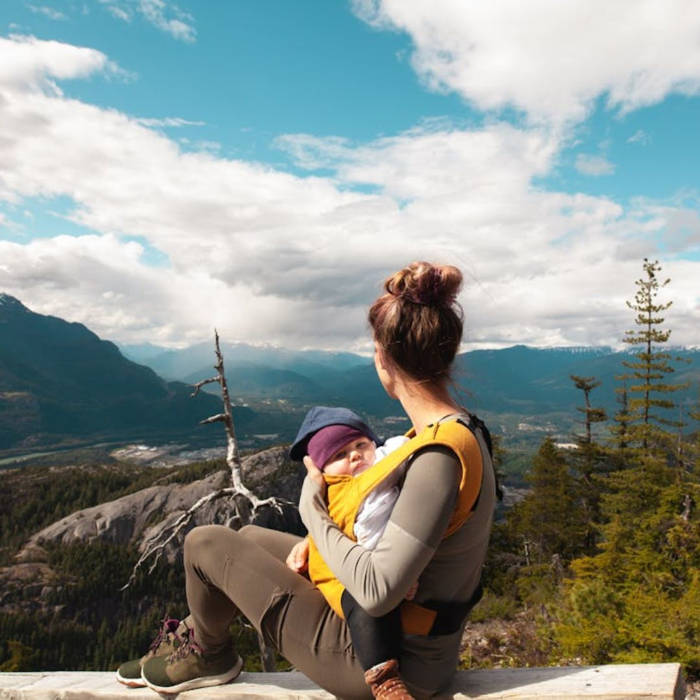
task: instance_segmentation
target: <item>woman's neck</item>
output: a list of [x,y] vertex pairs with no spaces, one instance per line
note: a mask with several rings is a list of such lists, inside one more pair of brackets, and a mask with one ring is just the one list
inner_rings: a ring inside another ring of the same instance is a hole
[[401,387],[396,387],[396,397],[400,401],[416,432],[420,432],[429,425],[452,413],[460,412],[462,410],[450,395],[445,384],[421,383],[409,380],[402,383]]

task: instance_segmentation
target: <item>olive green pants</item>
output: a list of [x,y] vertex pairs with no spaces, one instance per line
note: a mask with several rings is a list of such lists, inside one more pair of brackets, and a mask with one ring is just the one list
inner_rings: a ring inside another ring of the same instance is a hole
[[194,528],[186,537],[184,553],[187,598],[196,640],[207,650],[215,650],[228,640],[230,623],[240,611],[262,635],[264,639],[292,664],[321,687],[342,698],[371,698],[359,661],[355,656],[347,624],[328,605],[320,592],[304,577],[290,570],[284,562],[299,537],[255,526],[246,526],[238,532],[223,526],[212,525]]

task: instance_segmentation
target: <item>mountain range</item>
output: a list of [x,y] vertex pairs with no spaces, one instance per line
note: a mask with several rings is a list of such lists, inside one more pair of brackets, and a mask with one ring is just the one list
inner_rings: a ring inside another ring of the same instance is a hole
[[[26,450],[79,440],[179,440],[222,441],[220,426],[197,427],[200,420],[221,410],[220,398],[204,392],[192,400],[190,384],[213,375],[213,343],[203,343],[179,350],[149,345],[118,347],[94,334],[83,325],[32,312],[14,297],[0,293],[0,450]],[[239,343],[222,343],[239,438],[257,435],[260,441],[290,441],[304,411],[312,404],[347,405],[366,415],[384,435],[399,432],[407,426],[399,404],[387,396],[378,381],[371,358],[354,354],[313,350],[301,351]],[[591,395],[593,405],[604,408],[611,417],[616,411],[616,377],[626,370],[621,363],[632,355],[605,348],[533,348],[520,345],[498,350],[477,350],[458,355],[452,385],[462,404],[486,418],[494,430],[509,438],[545,431],[568,435],[581,416],[575,409],[583,404],[581,392],[575,389],[569,375],[594,376],[602,383]],[[671,380],[688,386],[673,397],[681,403],[697,402],[700,379],[700,350],[679,349],[672,354],[680,358]]]
[[[629,371],[622,363],[634,359],[630,352],[619,352],[607,347],[536,348],[517,345],[504,349],[468,351],[457,356],[453,374],[453,386],[462,403],[475,412],[496,418],[510,415],[521,420],[542,418],[542,422],[563,415],[569,415],[571,424],[578,418],[576,407],[583,404],[582,393],[574,387],[570,375],[594,377],[602,384],[591,393],[592,405],[604,408],[610,417],[619,409],[615,389],[622,385],[617,377]],[[241,402],[263,399],[285,401],[301,404],[345,404],[379,419],[400,413],[398,404],[387,397],[376,377],[371,358],[345,353],[325,353],[318,351],[295,351],[237,343],[223,346],[231,393]],[[180,350],[150,348],[150,355],[141,359],[161,375],[194,383],[212,373],[204,361],[211,346],[204,344]],[[679,348],[671,351],[677,360],[671,381],[688,386],[673,397],[680,403],[685,404],[697,401],[700,382],[700,350]],[[127,356],[138,357],[138,350],[124,345],[122,349]]]
[[[199,420],[221,411],[221,403],[214,397],[206,394],[190,399],[191,388],[180,382],[165,382],[152,369],[125,359],[114,344],[99,338],[83,325],[32,312],[13,296],[0,294],[0,448],[31,448],[42,445],[54,445],[92,437],[108,440],[151,435],[178,437],[192,433]],[[252,413],[249,409],[240,409],[237,418],[244,425]]]

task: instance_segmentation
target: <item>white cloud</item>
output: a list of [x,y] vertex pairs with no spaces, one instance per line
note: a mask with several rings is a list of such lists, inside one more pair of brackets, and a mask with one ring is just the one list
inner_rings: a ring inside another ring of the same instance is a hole
[[196,40],[196,32],[192,15],[186,12],[173,2],[162,0],[99,0],[115,18],[128,22],[131,22],[135,14],[139,14],[155,27],[177,39],[190,43]]
[[38,14],[42,14],[50,19],[57,20],[65,20],[66,16],[63,12],[59,11],[54,8],[47,6],[43,5],[39,6],[30,4],[27,4],[27,6],[33,13]]
[[[215,325],[227,340],[352,349],[367,346],[366,309],[384,277],[412,258],[452,261],[464,269],[468,341],[476,344],[616,342],[630,321],[623,301],[632,298],[642,256],[661,254],[659,236],[687,206],[638,202],[631,211],[606,198],[544,191],[533,184],[555,167],[561,143],[550,131],[495,123],[479,129],[460,129],[435,121],[393,137],[358,145],[342,140],[290,134],[277,142],[307,167],[328,169],[332,175],[300,177],[265,166],[208,153],[186,153],[164,134],[125,114],[64,98],[55,83],[60,77],[85,76],[107,70],[107,57],[93,50],[18,37],[0,41],[0,200],[20,204],[32,197],[67,197],[76,204],[69,216],[95,233],[63,237],[59,220],[55,236],[27,242],[0,242],[0,287],[36,310],[83,322],[105,337],[126,342],[190,342],[206,338]],[[697,343],[698,308],[686,302],[679,305],[677,342]],[[684,291],[697,284],[697,263],[674,259],[665,270]],[[695,247],[693,234],[674,238],[674,258]],[[147,252],[135,238],[166,256],[169,264],[149,266]],[[353,188],[371,185],[371,195]],[[2,72],[2,66],[13,62],[14,70]],[[689,230],[690,219],[677,229]]]
[[123,21],[129,22],[133,19],[133,14],[130,10],[125,7],[119,6],[111,2],[106,3],[106,8],[114,17]]
[[608,160],[604,156],[591,154],[578,154],[575,161],[575,168],[582,174],[593,176],[610,175],[615,172],[615,165]]
[[645,146],[651,143],[651,137],[648,133],[641,129],[638,129],[634,134],[627,139],[627,143],[638,143],[643,146]]
[[399,200],[426,200],[438,196],[450,196],[460,192],[488,191],[499,197],[513,191],[520,192],[526,189],[532,177],[546,174],[550,169],[559,144],[556,138],[543,131],[533,130],[525,131],[502,123],[488,126],[480,130],[461,130],[442,124],[438,127],[416,128],[395,137],[383,138],[365,146],[353,146],[345,140],[334,138],[322,139],[302,134],[278,138],[276,144],[291,154],[298,165],[309,169],[334,168],[343,183],[373,185]]
[[191,43],[196,37],[196,31],[192,25],[193,16],[181,10],[175,3],[167,3],[163,0],[139,0],[138,4],[139,10],[144,16],[149,21],[155,26],[176,38]]
[[13,35],[8,38],[0,37],[0,86],[24,92],[32,92],[38,90],[46,90],[60,95],[55,79],[80,78],[96,72],[108,70],[117,71],[115,64],[111,63],[103,53],[90,48],[72,46],[54,41],[40,40],[31,36],[19,36]]
[[199,126],[204,126],[206,122],[200,121],[192,121],[177,117],[167,117],[165,118],[138,118],[136,121],[146,127],[170,127]]
[[362,19],[380,28],[394,28],[408,33],[414,44],[412,63],[418,74],[432,89],[457,92],[482,110],[500,110],[508,106],[525,112],[530,119],[558,123],[583,120],[597,97],[605,95],[608,107],[623,112],[659,102],[669,93],[696,94],[700,91],[700,5],[684,0],[628,0],[593,4],[588,0],[545,0],[486,2],[464,2],[460,0],[438,0],[428,3],[418,0],[353,0],[353,8]]

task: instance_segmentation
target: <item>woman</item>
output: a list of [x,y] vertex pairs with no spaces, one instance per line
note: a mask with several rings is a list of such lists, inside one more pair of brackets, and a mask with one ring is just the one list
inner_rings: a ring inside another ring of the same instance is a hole
[[[414,696],[428,696],[447,688],[455,671],[465,614],[477,595],[482,564],[486,553],[495,498],[494,474],[483,434],[472,426],[483,474],[475,503],[457,529],[450,528],[463,491],[467,458],[446,446],[429,444],[413,455],[400,494],[382,538],[374,551],[365,550],[343,534],[327,515],[323,475],[308,457],[304,460],[308,472],[299,502],[302,518],[326,563],[352,596],[370,614],[380,615],[400,604],[415,581],[420,582],[414,602],[433,611],[434,625],[420,634],[405,634],[400,661],[401,674]],[[242,613],[274,648],[321,687],[343,698],[365,698],[370,695],[360,663],[354,654],[347,626],[308,580],[290,569],[285,562],[300,538],[250,525],[237,532],[219,525],[195,528],[185,540],[186,589],[190,615],[177,633],[166,632],[141,669],[142,681],[162,693],[231,681],[240,672],[241,661],[233,648],[228,628],[235,615]],[[385,281],[385,293],[373,303],[368,316],[374,333],[376,373],[388,395],[399,400],[417,434],[447,421],[470,421],[448,392],[450,368],[462,339],[462,317],[456,298],[462,279],[458,269],[421,262],[411,264]],[[135,674],[132,667],[120,669],[122,683]]]

